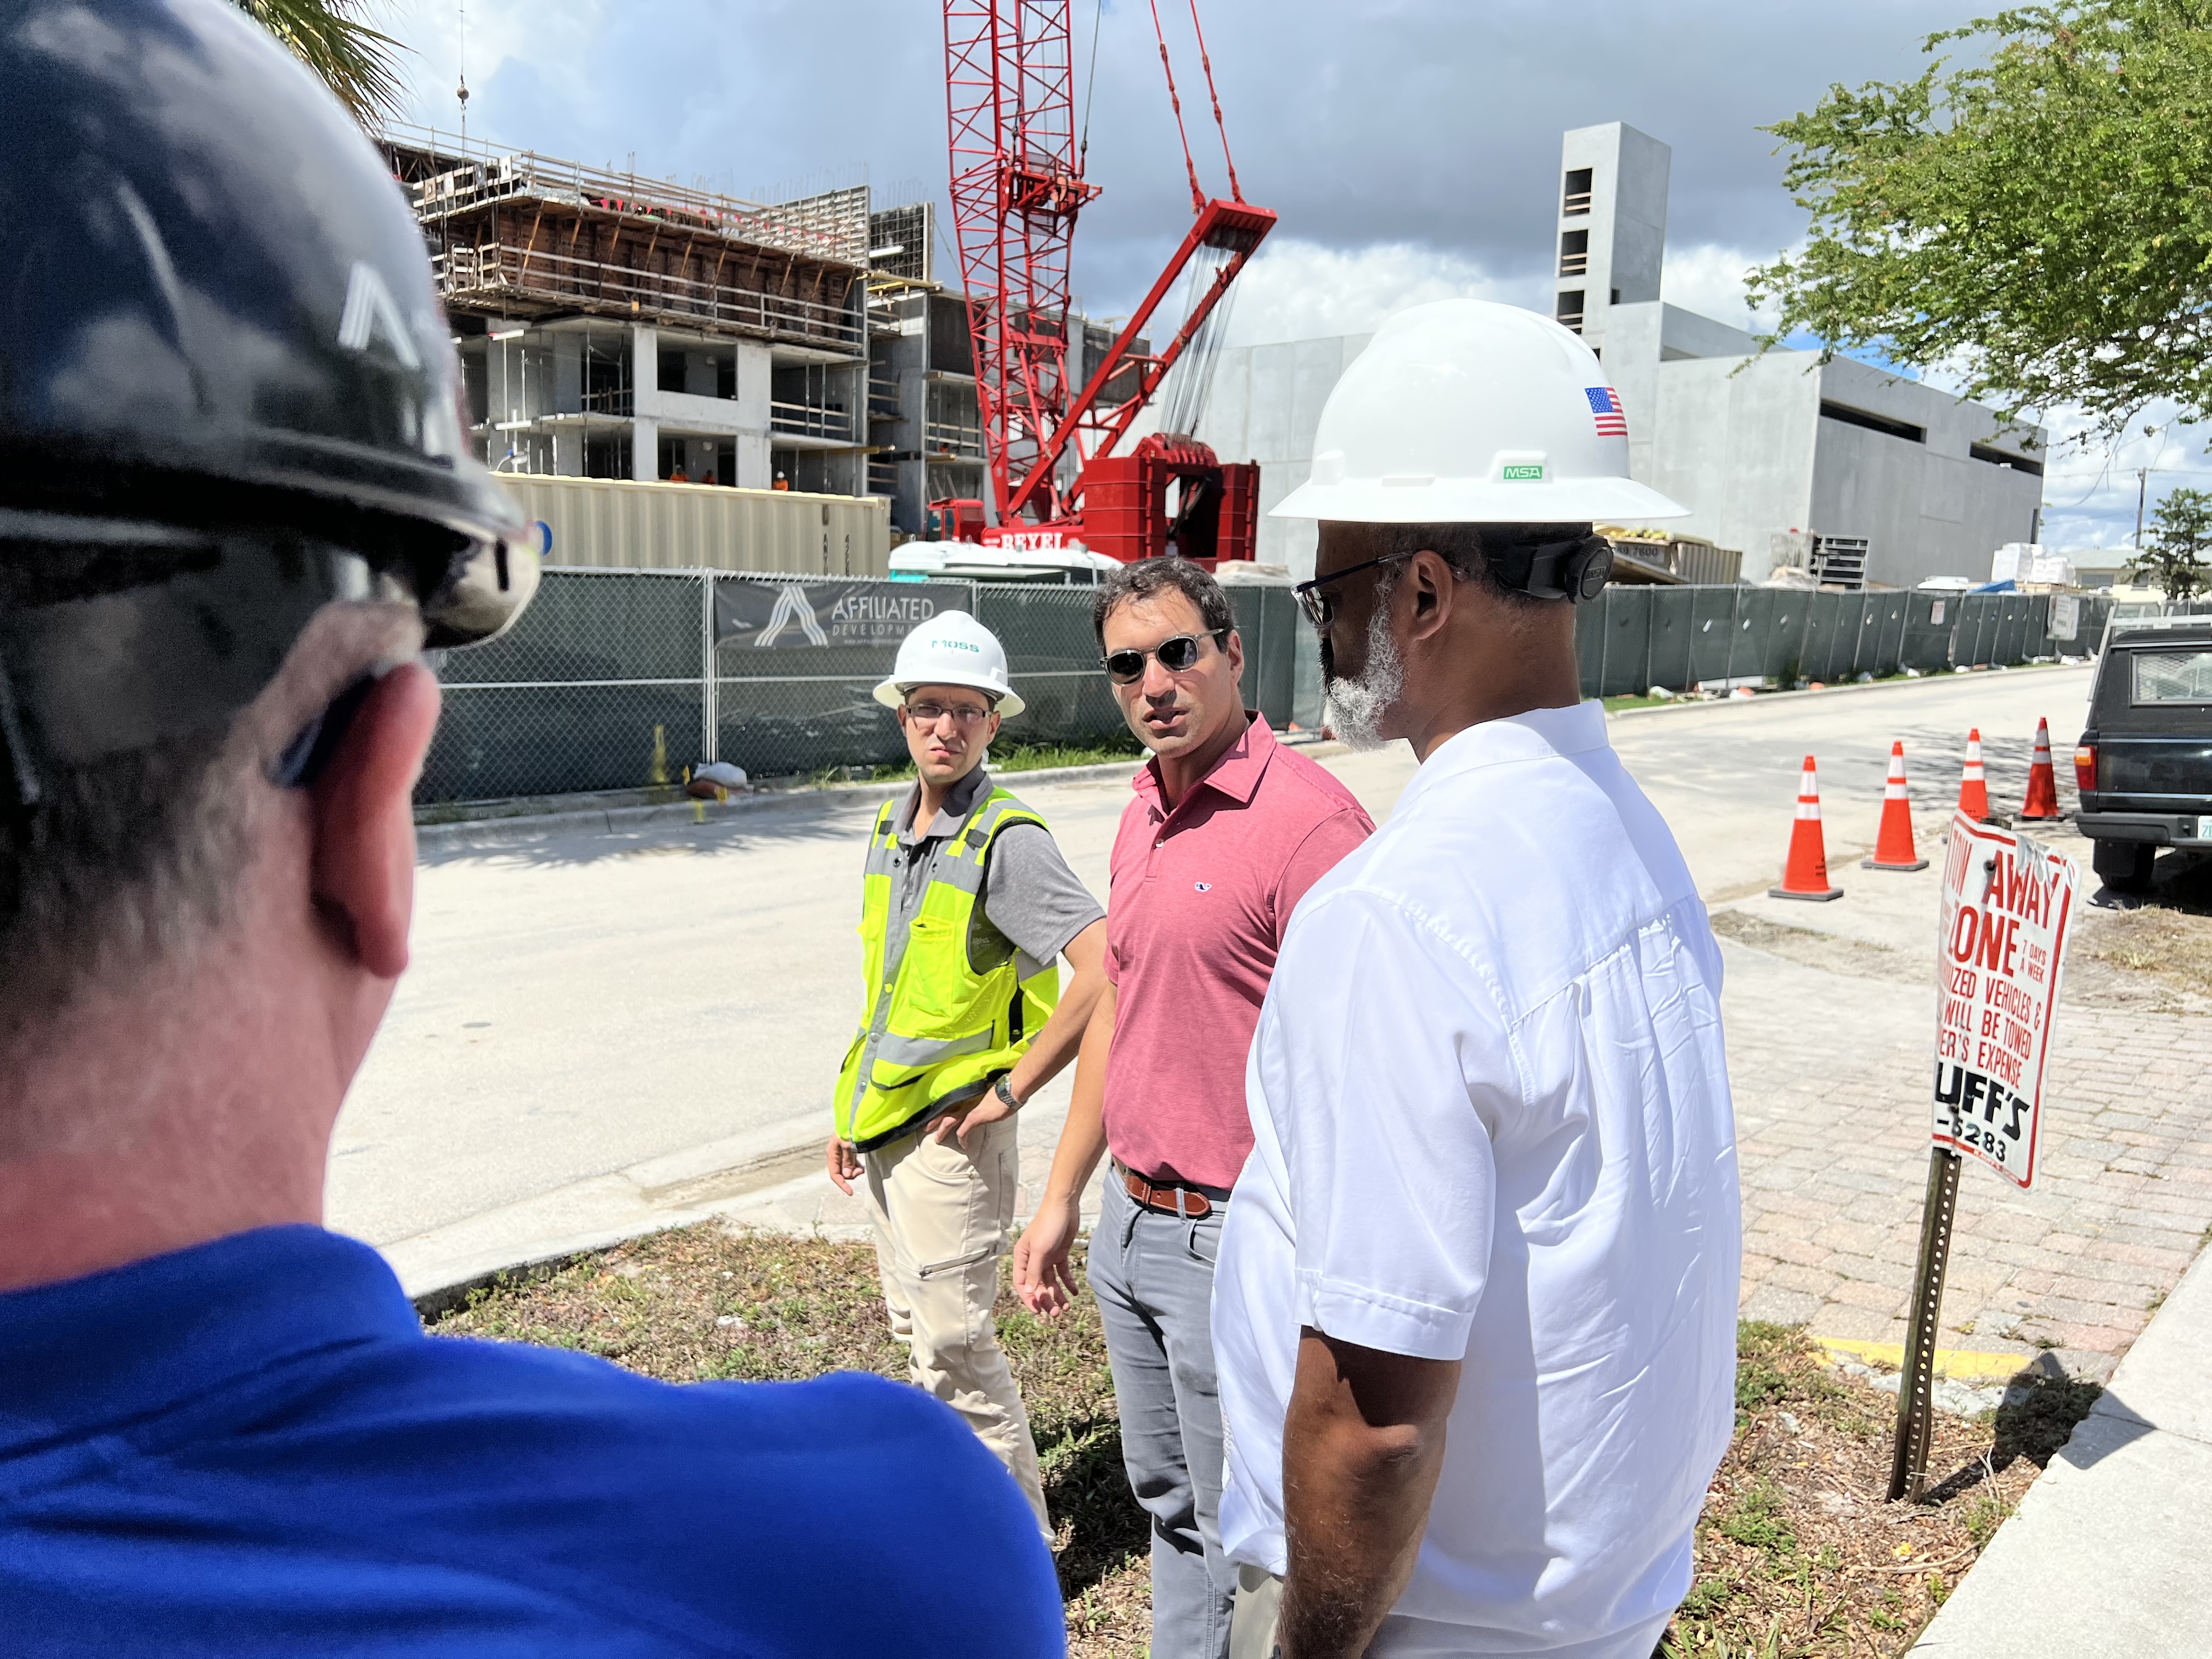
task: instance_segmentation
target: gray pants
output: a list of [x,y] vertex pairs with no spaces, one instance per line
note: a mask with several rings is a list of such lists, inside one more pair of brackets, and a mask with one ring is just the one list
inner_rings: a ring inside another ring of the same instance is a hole
[[1225,1659],[1237,1571],[1221,1553],[1218,1520],[1225,1459],[1210,1329],[1211,1297],[1223,1208],[1196,1222],[1139,1206],[1109,1169],[1101,1218],[1091,1235],[1086,1275],[1099,1304],[1116,1395],[1126,1468],[1134,1496],[1152,1518],[1152,1659]]

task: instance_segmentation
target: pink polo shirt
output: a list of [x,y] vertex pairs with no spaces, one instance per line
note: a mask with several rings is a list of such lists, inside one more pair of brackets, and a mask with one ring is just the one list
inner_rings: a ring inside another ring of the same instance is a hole
[[1116,1021],[1105,1080],[1104,1126],[1109,1149],[1127,1167],[1150,1178],[1219,1188],[1232,1187],[1253,1145],[1244,1090],[1247,1054],[1285,931],[1299,898],[1375,827],[1350,790],[1316,762],[1278,743],[1265,719],[1254,714],[1244,733],[1170,811],[1166,809],[1155,762],[1138,771],[1111,855],[1105,972],[1116,988]]

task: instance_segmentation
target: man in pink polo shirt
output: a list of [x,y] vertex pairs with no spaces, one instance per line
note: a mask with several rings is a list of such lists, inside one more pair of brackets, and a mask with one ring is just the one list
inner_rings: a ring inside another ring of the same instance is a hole
[[1209,1320],[1216,1244],[1231,1189],[1254,1143],[1244,1091],[1246,1057],[1285,927],[1304,891],[1371,833],[1374,826],[1349,790],[1312,760],[1279,745],[1266,720],[1242,704],[1243,652],[1226,594],[1201,567],[1172,556],[1128,566],[1100,587],[1093,615],[1105,665],[1131,729],[1153,754],[1136,777],[1112,854],[1104,990],[1082,1042],[1071,1108],[1037,1214],[1016,1246],[1016,1287],[1034,1312],[1057,1314],[1076,1291],[1068,1264],[1082,1194],[1103,1154],[1112,1153],[1103,1214],[1091,1238],[1087,1275],[1102,1310],[1131,1487],[1152,1519],[1153,1659],[1219,1659],[1226,1653],[1236,1571],[1221,1553],[1217,1520],[1224,1460]]

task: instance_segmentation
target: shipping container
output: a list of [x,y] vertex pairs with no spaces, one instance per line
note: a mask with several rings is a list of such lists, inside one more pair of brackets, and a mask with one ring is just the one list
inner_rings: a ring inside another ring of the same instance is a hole
[[727,486],[502,474],[526,516],[546,526],[549,563],[557,566],[643,569],[700,568],[828,576],[878,577],[887,574],[890,548],[889,501],[885,499],[732,488]]

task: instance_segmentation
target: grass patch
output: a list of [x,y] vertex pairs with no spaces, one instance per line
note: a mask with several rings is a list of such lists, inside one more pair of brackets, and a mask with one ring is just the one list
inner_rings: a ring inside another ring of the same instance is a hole
[[2085,916],[2079,946],[2088,957],[2125,973],[2144,975],[2185,991],[2212,997],[2212,915],[2192,913],[2203,901],[2207,870],[2189,872],[2167,884],[2158,896],[2168,902],[2125,912],[2092,911]]
[[[1852,1659],[1901,1655],[2098,1395],[2093,1384],[2043,1382],[1979,1425],[1938,1417],[1928,1501],[1919,1506],[1885,1504],[1894,1400],[1825,1365],[1800,1328],[1748,1322],[1738,1327],[1737,1432],[1711,1486],[1697,1532],[1695,1580],[1661,1651],[1671,1659]],[[905,1358],[886,1330],[869,1245],[725,1230],[711,1224],[652,1236],[486,1288],[431,1324],[433,1331],[570,1347],[672,1382],[800,1378],[847,1368],[902,1377]],[[1126,1487],[1110,1378],[1095,1304],[1086,1297],[1057,1321],[1036,1320],[1006,1291],[998,1305],[1000,1334],[1027,1402],[1058,1539],[1057,1558],[1073,1659],[1128,1659],[1149,1650],[1148,1523]]]
[[1893,981],[1912,969],[1899,951],[1890,947],[1774,921],[1747,911],[1722,908],[1712,912],[1709,921],[1715,934],[1801,964],[1843,975]]

